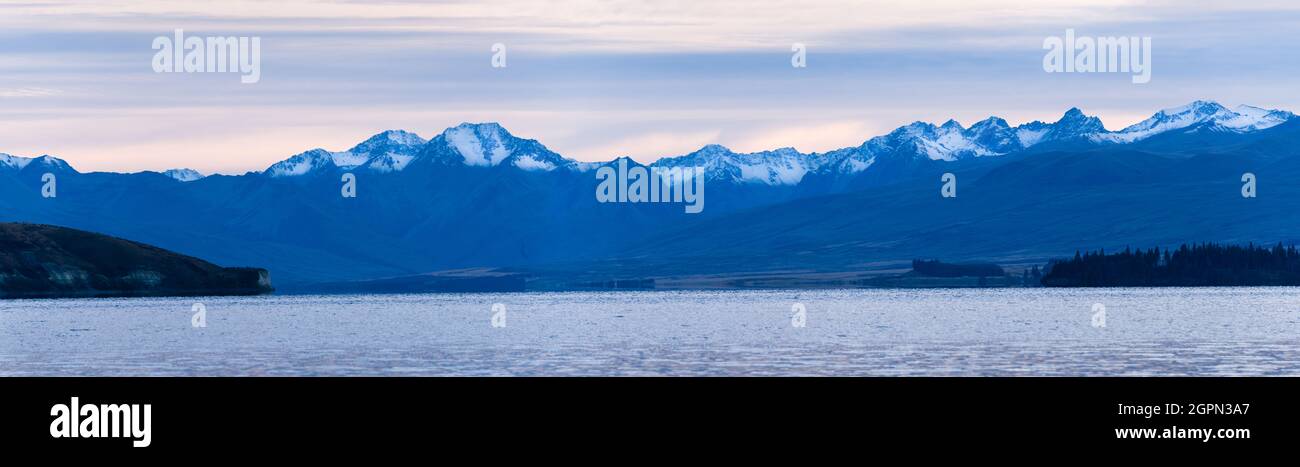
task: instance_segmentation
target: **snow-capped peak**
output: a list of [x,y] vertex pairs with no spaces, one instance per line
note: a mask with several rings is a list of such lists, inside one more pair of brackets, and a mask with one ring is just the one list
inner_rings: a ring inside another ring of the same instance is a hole
[[179,168],[175,169],[170,169],[163,172],[162,174],[169,177],[182,182],[188,182],[198,180],[204,178],[205,176],[199,172],[188,168]]
[[866,143],[868,150],[878,153],[903,151],[912,152],[932,160],[952,161],[969,156],[985,156],[1001,154],[999,152],[980,145],[975,139],[974,126],[970,129],[966,129],[958,122],[951,119],[939,126],[924,122],[916,122],[897,129],[885,136],[873,138]]
[[1202,100],[1196,100],[1191,103],[1161,110],[1158,114],[1169,115],[1178,115],[1192,113],[1204,115],[1212,115],[1227,110],[1226,108],[1217,102]]
[[1054,139],[1060,139],[1097,133],[1103,133],[1107,131],[1100,119],[1094,116],[1089,116],[1077,107],[1073,107],[1066,112],[1053,126],[1052,133]]
[[271,177],[281,177],[305,175],[319,169],[331,166],[342,169],[352,169],[364,166],[373,170],[382,172],[400,170],[418,153],[425,143],[424,139],[415,134],[401,130],[388,130],[372,136],[348,150],[336,152],[318,148],[304,152],[274,164],[263,172]]
[[402,130],[389,130],[379,134],[386,137],[387,141],[397,145],[412,146],[424,145],[428,141],[416,134]]
[[1217,103],[1202,101],[1196,101],[1186,105],[1161,110],[1148,119],[1124,129],[1122,133],[1135,134],[1141,134],[1166,131],[1185,127],[1208,120],[1226,111],[1226,108]]
[[[1009,154],[1046,143],[1077,141],[1094,144],[1120,144],[1134,142],[1157,134],[1199,125],[1222,131],[1242,133],[1270,128],[1295,118],[1293,113],[1243,105],[1230,110],[1215,102],[1197,101],[1162,110],[1148,119],[1118,132],[1107,130],[1099,118],[1072,107],[1053,123],[1036,121],[1012,127],[1002,118],[992,116],[966,127],[952,118],[939,125],[917,121],[871,139],[859,146],[822,153],[803,154],[791,148],[742,154],[714,143],[689,154],[661,159],[652,166],[704,166],[709,178],[774,185],[795,185],[810,171],[862,172],[884,157],[917,157],[941,162]],[[361,168],[378,172],[400,171],[416,160],[441,165],[464,165],[474,167],[508,167],[526,171],[587,170],[609,163],[582,163],[561,157],[534,140],[516,138],[495,122],[458,124],[427,141],[415,134],[393,129],[375,135],[347,151],[332,152],[316,148],[271,166],[265,173],[275,177],[301,175],[329,166],[345,169]],[[23,167],[31,160],[0,154],[0,167]]]
[[1241,131],[1253,131],[1270,128],[1285,122],[1295,117],[1292,112],[1279,110],[1261,108],[1242,104],[1233,109],[1233,115],[1223,119],[1218,123],[1223,127]]
[[404,170],[410,163],[422,158],[441,164],[460,163],[471,166],[494,167],[507,162],[511,166],[530,171],[549,171],[561,167],[576,168],[576,163],[550,151],[536,141],[516,138],[497,123],[464,123],[447,129],[433,140],[427,141],[416,134],[401,130],[389,130],[376,134],[346,151],[333,152],[322,149],[313,149],[270,166],[264,173],[273,177],[299,176],[330,166],[347,170],[359,168],[376,172],[392,172]]
[[72,170],[71,166],[61,159],[47,155],[43,155],[32,159],[27,163],[27,167],[37,167],[49,170]]
[[336,153],[317,148],[299,154],[277,163],[268,168],[264,173],[272,177],[282,177],[303,175],[328,166],[343,167],[351,167],[356,165],[354,156],[349,152]]
[[511,136],[499,124],[492,122],[475,124],[464,123],[444,131],[442,137],[449,146],[462,156],[465,164],[473,166],[496,166],[510,156],[511,152],[505,142]]
[[714,180],[723,179],[741,183],[756,183],[770,185],[797,185],[807,173],[816,169],[822,164],[824,158],[820,156],[804,154],[790,147],[745,154],[736,153],[722,145],[709,144],[692,153],[681,156],[661,159],[650,165],[662,167],[703,167],[706,174],[706,180]]
[[416,156],[427,141],[416,134],[401,130],[387,130],[371,137],[348,151],[359,159],[365,158],[360,164],[371,170],[378,172],[391,172],[403,170]]
[[698,150],[692,154],[699,156],[715,156],[734,153],[728,148],[720,144],[713,143],[703,146]]
[[1166,132],[1183,129],[1202,124],[1210,124],[1214,129],[1238,132],[1246,132],[1267,129],[1282,123],[1295,116],[1289,112],[1265,109],[1240,104],[1235,110],[1230,110],[1216,102],[1199,100],[1188,104],[1161,110],[1149,118],[1115,133],[1098,136],[1098,140],[1124,143],[1137,141]]
[[402,130],[387,130],[372,136],[354,147],[347,152],[359,154],[368,154],[376,150],[385,149],[392,147],[416,147],[424,145],[427,141],[416,134]]
[[976,123],[969,128],[974,131],[981,131],[992,128],[1009,128],[1009,126],[1005,119],[995,116],[991,116]]
[[420,156],[434,163],[446,165],[462,165],[488,168],[501,166],[512,167],[527,171],[552,171],[560,168],[582,170],[578,162],[563,157],[551,151],[535,140],[515,137],[497,122],[482,123],[465,123],[449,128],[428,143]]
[[44,155],[33,158],[10,155],[11,154],[0,153],[0,170],[7,170],[18,171],[30,168],[48,171],[58,171],[77,172],[66,161],[49,155]]
[[0,168],[6,168],[16,170],[20,170],[28,165],[33,159],[31,158],[9,155],[11,154],[0,153]]

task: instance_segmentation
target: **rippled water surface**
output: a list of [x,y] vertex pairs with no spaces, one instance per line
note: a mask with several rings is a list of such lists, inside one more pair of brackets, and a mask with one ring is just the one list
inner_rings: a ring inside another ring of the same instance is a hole
[[[0,301],[0,375],[1300,375],[1300,288],[1200,288],[1196,289],[1001,289],[641,292],[293,296],[36,300]],[[206,307],[206,328],[192,327],[192,307],[197,301]],[[791,326],[796,302],[806,308],[806,327]],[[505,327],[491,326],[495,303],[505,305]],[[1105,327],[1093,326],[1094,303],[1105,306]]]

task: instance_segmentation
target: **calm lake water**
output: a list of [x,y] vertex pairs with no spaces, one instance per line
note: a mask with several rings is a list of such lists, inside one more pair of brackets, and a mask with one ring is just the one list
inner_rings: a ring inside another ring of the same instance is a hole
[[[293,296],[35,300],[0,301],[0,375],[1300,375],[1300,288],[1006,289],[632,292]],[[206,308],[206,327],[192,327],[195,302]],[[504,305],[504,327],[493,327],[494,303]],[[1105,327],[1094,326],[1094,303],[1105,307]],[[806,326],[795,327],[795,303],[803,305]]]

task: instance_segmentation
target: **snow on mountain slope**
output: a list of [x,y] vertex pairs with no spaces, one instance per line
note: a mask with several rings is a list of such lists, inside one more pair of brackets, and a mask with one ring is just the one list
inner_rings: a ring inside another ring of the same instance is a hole
[[321,149],[313,149],[272,165],[262,173],[272,177],[302,176],[329,166],[347,170],[358,169],[382,173],[402,171],[417,160],[425,159],[434,164],[461,164],[477,167],[495,167],[503,164],[528,171],[549,171],[561,168],[578,168],[578,163],[556,154],[534,140],[516,138],[497,123],[464,123],[447,129],[431,140],[426,140],[413,133],[400,130],[389,130],[375,135],[346,151],[334,152]]
[[466,164],[473,166],[496,166],[512,154],[506,147],[502,137],[503,130],[500,125],[494,123],[477,125],[464,123],[456,127],[446,130],[443,135],[448,143],[463,157]]
[[401,130],[388,130],[375,135],[347,151],[354,155],[362,156],[365,160],[358,164],[376,172],[393,172],[403,170],[416,156],[427,141],[415,134]]
[[911,140],[923,154],[933,160],[954,161],[963,157],[975,157],[1001,154],[976,143],[972,135],[954,120],[950,120],[938,127],[931,124],[918,122],[908,126],[908,130],[901,135]]
[[1015,133],[1016,141],[1023,147],[1027,148],[1035,145],[1042,141],[1048,131],[1047,125],[1040,122],[1032,122],[1040,125],[1027,124],[1016,128]]
[[1097,135],[1094,139],[1098,141],[1120,143],[1136,142],[1166,132],[1179,130],[1200,124],[1209,124],[1212,128],[1225,131],[1247,132],[1265,129],[1281,124],[1295,116],[1289,112],[1266,109],[1244,105],[1239,106],[1233,111],[1215,102],[1205,101],[1196,101],[1189,104],[1162,110],[1149,118],[1115,133]]
[[1218,123],[1224,127],[1244,132],[1266,129],[1279,125],[1295,117],[1293,113],[1286,111],[1267,109],[1246,105],[1240,105],[1232,110],[1236,115],[1225,118]]
[[827,172],[839,174],[855,174],[866,170],[876,163],[876,156],[869,148],[870,142],[858,147],[846,148],[832,151],[822,154],[823,162],[815,171]]
[[375,135],[346,151],[334,152],[321,149],[313,149],[272,165],[264,173],[272,177],[282,177],[303,175],[322,168],[331,166],[343,169],[350,169],[365,166],[377,171],[394,171],[403,169],[426,142],[417,135],[401,130],[388,130]]
[[[876,165],[882,157],[911,157],[946,162],[1005,155],[1050,142],[1078,141],[1087,144],[1128,144],[1163,133],[1205,124],[1216,130],[1242,133],[1267,129],[1295,118],[1293,113],[1242,105],[1232,110],[1210,101],[1200,101],[1160,111],[1147,120],[1118,131],[1108,131],[1098,118],[1073,107],[1054,123],[1035,121],[1013,127],[999,117],[990,117],[967,128],[952,119],[939,126],[919,121],[865,141],[862,145],[821,153],[801,153],[791,148],[742,154],[718,145],[709,145],[687,155],[663,158],[652,164],[667,167],[704,166],[707,179],[771,185],[797,185],[810,172],[860,173]],[[611,162],[579,162],[559,156],[535,140],[516,138],[497,123],[462,123],[427,141],[414,134],[396,129],[380,133],[347,151],[333,152],[317,149],[291,157],[268,168],[264,173],[273,177],[298,176],[329,166],[347,169],[359,167],[377,172],[396,172],[421,159],[437,164],[457,164],[487,168],[505,166],[527,171],[545,172],[560,169],[585,171]],[[25,165],[28,159],[0,154],[0,167]]]
[[462,164],[467,166],[489,168],[501,166],[512,167],[528,171],[550,171],[560,169],[578,170],[578,162],[560,156],[535,140],[515,137],[496,122],[483,123],[463,123],[455,127],[449,128],[426,144],[417,157],[436,164]]
[[182,182],[186,182],[198,180],[204,178],[204,175],[194,170],[186,168],[180,168],[176,169],[170,169],[163,172],[161,174]]
[[1051,125],[1046,137],[1050,140],[1061,140],[1108,132],[1098,117],[1087,115],[1076,107],[1068,110],[1058,121]]
[[31,170],[41,170],[53,172],[77,172],[66,161],[49,155],[44,155],[34,158],[30,158],[0,153],[0,170],[16,171]]
[[557,167],[553,163],[538,159],[531,155],[521,155],[513,160],[513,165],[521,169],[531,171],[548,171],[553,170]]
[[277,163],[265,170],[264,174],[273,177],[285,177],[303,175],[330,166],[342,168],[359,165],[353,162],[357,159],[350,153],[344,152],[336,153],[317,148],[304,152]]
[[752,164],[741,165],[741,176],[743,180],[758,181],[772,185],[797,185],[809,171],[819,166],[821,162],[816,155],[805,155],[790,147],[767,151],[750,154],[755,159]]
[[[1032,122],[1012,128],[999,117],[990,117],[966,128],[952,119],[939,126],[919,121],[902,127],[886,135],[872,138],[853,151],[838,150],[827,153],[830,166],[851,171],[861,171],[873,165],[877,157],[888,155],[909,155],[937,161],[950,162],[975,157],[999,156],[1022,150],[1044,142],[1070,139],[1105,130],[1099,119],[1085,115],[1077,109],[1072,109],[1055,123]],[[850,158],[851,163],[839,161],[838,158]]]
[[343,168],[355,167],[364,164],[368,159],[365,154],[358,154],[344,151],[346,152],[332,152],[331,155],[332,162],[336,165]]
[[784,148],[768,151],[743,154],[734,152],[723,146],[714,144],[707,145],[692,153],[681,156],[661,159],[650,165],[661,167],[703,167],[706,173],[705,180],[726,180],[739,183],[756,183],[770,185],[797,185],[807,173],[821,166],[824,158],[814,154],[803,154],[792,148]]
[[1005,120],[997,117],[990,117],[972,125],[967,131],[972,143],[984,148],[992,154],[1000,154],[1026,147],[1014,131],[1009,126]]
[[418,151],[427,141],[415,134],[401,130],[387,130],[373,136],[351,148],[347,152],[360,157],[370,158],[383,156],[389,154],[411,154]]
[[9,155],[11,154],[0,153],[0,168],[3,168],[16,170],[20,170],[28,165],[32,160],[31,158]]
[[1217,127],[1240,132],[1260,130],[1280,124],[1294,117],[1292,113],[1245,106],[1230,111],[1214,103],[1198,101],[1188,105],[1163,111],[1145,122],[1115,133],[1107,130],[1099,118],[1087,115],[1078,108],[1071,108],[1052,124],[1036,121],[1013,127],[999,117],[990,117],[966,128],[952,119],[939,126],[923,122],[913,122],[884,135],[871,138],[860,146],[821,153],[804,154],[789,148],[741,155],[719,145],[709,145],[687,155],[661,159],[651,165],[670,166],[703,166],[708,180],[726,180],[738,183],[761,183],[771,185],[796,185],[809,172],[852,174],[868,170],[882,158],[910,157],[948,162],[970,158],[999,156],[1024,150],[1048,142],[1077,141],[1090,144],[1125,143],[1205,121],[1213,121]]
[[410,162],[414,160],[414,156],[410,155],[395,153],[388,153],[370,160],[365,165],[368,169],[378,172],[395,172],[403,170]]
[[[704,166],[707,179],[771,185],[798,185],[808,173],[816,171],[855,175],[876,165],[881,157],[913,157],[946,162],[1008,154],[1049,142],[1078,140],[1094,144],[1127,144],[1160,134],[1195,127],[1228,132],[1245,133],[1271,128],[1296,118],[1292,112],[1241,105],[1231,110],[1213,101],[1196,101],[1185,105],[1162,110],[1148,119],[1118,131],[1107,131],[1100,120],[1073,107],[1054,123],[1036,121],[1012,127],[1002,118],[990,117],[966,128],[952,119],[939,126],[919,121],[870,139],[858,146],[821,153],[801,153],[791,148],[742,154],[718,145],[708,145],[691,154],[660,159],[652,166]],[[310,150],[273,164],[262,173],[271,177],[299,176],[330,167],[347,170],[360,169],[381,173],[402,171],[421,157],[437,163],[487,167],[506,166],[525,171],[545,172],[560,169],[587,171],[609,162],[579,162],[559,156],[535,140],[516,138],[497,123],[462,123],[427,141],[414,133],[398,130],[383,131],[345,151]],[[57,158],[29,158],[0,153],[0,169],[22,170],[34,162],[46,168],[71,168]],[[201,174],[169,171],[165,174],[182,181],[197,179]]]
[[75,170],[64,160],[48,155],[44,155],[31,159],[23,169],[36,169],[50,171],[68,171],[75,172]]

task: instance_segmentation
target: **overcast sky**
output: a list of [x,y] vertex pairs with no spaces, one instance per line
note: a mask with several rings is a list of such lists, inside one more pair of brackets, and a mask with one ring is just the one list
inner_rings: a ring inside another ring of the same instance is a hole
[[[1300,111],[1296,82],[1300,66],[1300,2],[1239,0],[1230,2],[1086,0],[873,2],[861,1],[453,1],[436,3],[290,0],[273,3],[228,1],[21,1],[0,3],[0,152],[23,156],[56,155],[80,170],[134,171],[189,167],[205,172],[243,173],[317,146],[340,151],[384,129],[407,129],[427,138],[461,122],[498,121],[517,136],[537,139],[560,154],[580,160],[607,160],[623,154],[645,162],[718,143],[743,152],[791,146],[803,151],[822,151],[853,145],[913,121],[972,123],[994,114],[1015,124],[1033,120],[1053,121],[1074,105],[1118,130],[1157,111],[1199,99]],[[1148,36],[1153,40],[1152,81],[1136,86],[1127,74],[1050,74],[1043,71],[1044,38],[1063,35],[1068,27],[1081,36]],[[262,42],[261,82],[241,85],[238,74],[154,73],[152,41],[181,27],[191,36],[257,36]],[[791,67],[791,45],[807,45],[807,68]],[[490,67],[495,42],[507,45],[507,68]]]

